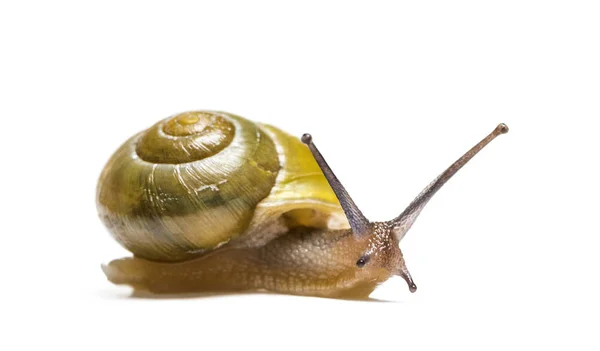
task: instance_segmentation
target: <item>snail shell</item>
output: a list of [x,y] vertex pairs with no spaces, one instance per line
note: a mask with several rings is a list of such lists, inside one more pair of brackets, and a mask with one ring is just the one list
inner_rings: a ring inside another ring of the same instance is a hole
[[100,217],[117,241],[136,256],[157,261],[179,261],[192,258],[226,243],[243,246],[260,245],[296,226],[337,229],[349,227],[335,195],[307,147],[297,139],[272,126],[254,123],[236,115],[214,111],[194,111],[183,113],[167,118],[127,140],[111,157],[101,173],[97,189],[97,206]]

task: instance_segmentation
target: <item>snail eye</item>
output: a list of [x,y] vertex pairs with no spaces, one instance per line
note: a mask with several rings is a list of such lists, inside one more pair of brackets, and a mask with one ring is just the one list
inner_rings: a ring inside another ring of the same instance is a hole
[[356,263],[357,267],[362,268],[368,261],[369,257],[367,256],[361,256]]

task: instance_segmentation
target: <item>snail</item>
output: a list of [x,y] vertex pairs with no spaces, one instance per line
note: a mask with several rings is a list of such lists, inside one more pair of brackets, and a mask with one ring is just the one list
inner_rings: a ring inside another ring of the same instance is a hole
[[243,291],[258,290],[289,294],[341,298],[367,298],[377,286],[393,276],[403,277],[412,293],[418,289],[406,266],[399,243],[433,195],[476,154],[497,136],[508,132],[508,126],[501,124],[447,169],[420,193],[398,217],[386,222],[370,222],[359,209],[328,165],[308,133],[297,139],[272,126],[255,123],[233,114],[215,111],[192,111],[169,117],[129,139],[111,157],[101,173],[97,188],[97,207],[101,220],[119,243],[132,253],[133,257],[118,259],[101,266],[109,281],[158,294],[167,293]]

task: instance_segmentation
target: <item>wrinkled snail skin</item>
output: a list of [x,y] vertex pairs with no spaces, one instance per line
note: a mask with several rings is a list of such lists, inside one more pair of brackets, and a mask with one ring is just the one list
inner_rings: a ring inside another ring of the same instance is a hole
[[[373,254],[367,267],[359,268],[355,265],[358,256],[377,245],[373,238],[366,238],[357,244],[350,230],[326,231],[300,227],[292,230],[288,233],[273,240],[264,246],[256,248],[220,248],[200,258],[178,263],[161,263],[135,258],[126,258],[112,262],[109,267],[104,268],[110,281],[119,284],[128,284],[139,290],[144,290],[156,293],[181,293],[203,291],[222,291],[263,290],[280,293],[328,297],[365,298],[381,283],[388,279],[396,262],[374,262],[378,260],[383,261],[391,257],[402,257],[397,244],[388,246],[390,250],[399,250],[394,256],[387,253]],[[379,238],[375,241],[393,241],[393,238]]]
[[97,207],[101,219],[117,241],[133,253],[133,257],[117,259],[101,267],[110,282],[132,286],[136,290],[162,294],[198,292],[250,291],[258,290],[289,294],[342,298],[366,298],[377,286],[393,276],[403,277],[412,293],[417,288],[406,266],[399,243],[433,195],[476,154],[499,135],[508,132],[508,126],[501,124],[448,168],[419,194],[400,216],[388,222],[370,222],[362,213],[327,164],[308,133],[299,140],[274,127],[251,122],[239,116],[217,111],[192,111],[170,117],[133,137],[121,146],[109,160],[101,174],[97,189]]

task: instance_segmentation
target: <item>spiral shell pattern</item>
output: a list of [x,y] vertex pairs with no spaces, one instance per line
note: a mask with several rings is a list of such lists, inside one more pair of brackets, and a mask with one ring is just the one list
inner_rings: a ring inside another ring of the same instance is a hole
[[213,111],[195,111],[178,114],[161,121],[126,141],[108,161],[99,179],[97,191],[97,205],[100,217],[117,241],[137,256],[158,261],[177,261],[195,257],[244,235],[260,235],[259,231],[284,218],[288,226],[303,225],[318,227],[345,226],[339,203],[307,149],[296,139],[273,127],[257,124],[235,115]]

